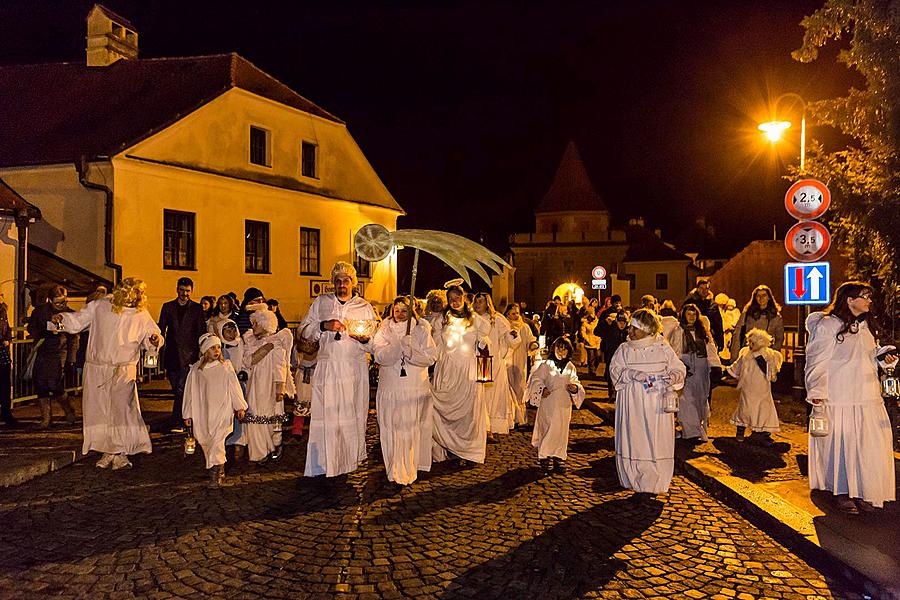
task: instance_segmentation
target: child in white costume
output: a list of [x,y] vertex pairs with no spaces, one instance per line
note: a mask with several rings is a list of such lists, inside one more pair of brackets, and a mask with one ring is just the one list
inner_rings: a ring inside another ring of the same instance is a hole
[[782,354],[770,348],[774,338],[764,330],[755,327],[746,334],[747,346],[741,349],[736,361],[728,368],[728,373],[738,380],[737,387],[740,391],[739,404],[729,422],[737,427],[736,440],[743,442],[746,428],[763,434],[762,443],[766,445],[772,445],[770,433],[780,431],[780,425],[771,390],[771,385],[775,380],[783,362]]
[[244,346],[242,369],[248,373],[246,396],[249,411],[253,416],[252,421],[243,423],[243,432],[239,444],[248,446],[249,459],[254,462],[261,462],[280,457],[282,448],[281,429],[284,412],[284,385],[287,376],[283,345],[273,335],[277,327],[277,319],[274,313],[268,310],[257,310],[251,314],[252,334],[243,336]]
[[512,329],[518,332],[521,343],[510,350],[506,358],[506,366],[511,393],[510,399],[515,426],[527,425],[528,418],[526,409],[527,393],[527,379],[529,355],[536,350],[538,346],[530,326],[522,318],[519,306],[514,303],[508,306],[505,313]]
[[683,388],[687,369],[669,344],[660,336],[662,325],[658,316],[650,309],[638,309],[632,316],[629,327],[629,339],[618,348],[610,361],[610,375],[616,391],[615,429],[616,466],[621,486],[639,493],[638,499],[667,491],[672,477],[674,465],[674,413],[664,411],[664,399],[667,394]]
[[[430,471],[433,422],[431,388],[428,378],[428,367],[436,361],[439,352],[432,337],[430,324],[424,319],[419,319],[410,314],[407,298],[399,297],[393,301],[391,317],[385,320],[373,337],[374,358],[379,365],[379,382],[376,399],[380,442],[388,480],[403,485],[412,484],[417,478],[417,470]],[[408,321],[411,317],[414,321],[407,336]]]
[[529,376],[527,388],[531,405],[538,407],[532,437],[532,445],[538,449],[539,463],[544,474],[548,475],[552,472],[565,473],[564,461],[567,457],[567,445],[573,404],[580,408],[585,396],[585,390],[578,380],[577,371],[571,360],[573,349],[571,343],[564,337],[560,337],[553,344],[549,359],[538,364]]
[[[216,323],[216,333],[222,345],[221,350],[224,359],[230,361],[236,373],[242,373],[243,343],[237,325],[232,319],[222,319]],[[236,416],[233,421],[233,430],[226,440],[225,445],[234,449],[242,434],[242,424]],[[239,376],[239,381],[243,395],[246,391],[246,380]],[[230,460],[238,457],[229,455]],[[243,446],[239,447],[243,452]]]
[[222,357],[221,342],[217,336],[207,333],[199,338],[201,359],[193,364],[186,380],[182,415],[186,425],[192,427],[194,436],[203,450],[210,479],[209,487],[216,487],[224,482],[224,466],[226,461],[225,440],[232,433],[234,417],[243,418],[247,406],[232,364]]

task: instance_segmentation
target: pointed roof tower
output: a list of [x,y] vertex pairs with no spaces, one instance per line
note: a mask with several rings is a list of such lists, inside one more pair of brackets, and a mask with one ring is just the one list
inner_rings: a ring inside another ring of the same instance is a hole
[[608,212],[608,209],[591,182],[574,141],[570,140],[564,153],[551,186],[535,210],[536,213],[564,212],[577,211],[593,211]]

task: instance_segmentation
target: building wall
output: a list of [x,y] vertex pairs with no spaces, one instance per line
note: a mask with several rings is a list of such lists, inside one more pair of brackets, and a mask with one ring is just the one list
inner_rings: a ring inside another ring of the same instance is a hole
[[[43,218],[29,227],[29,242],[99,275],[112,279],[113,271],[105,267],[104,244],[104,224],[105,196],[102,192],[85,188],[80,184],[74,164],[69,164],[0,169],[0,176],[25,199],[41,209]],[[113,186],[112,170],[108,163],[92,163],[89,177],[91,181]]]
[[[300,320],[312,303],[311,282],[329,280],[332,264],[338,260],[351,261],[352,238],[358,229],[368,223],[379,223],[390,229],[395,229],[398,212],[185,169],[118,157],[113,160],[116,177],[116,224],[115,257],[123,267],[123,275],[140,277],[148,282],[151,312],[159,310],[161,303],[174,298],[177,278],[190,276],[195,282],[194,297],[222,294],[234,290],[240,297],[248,286],[259,287],[269,298],[278,298],[286,320]],[[165,208],[195,213],[196,271],[163,269],[163,212]],[[269,223],[270,274],[245,273],[245,218]],[[372,277],[364,280],[365,296],[369,301],[388,302],[396,295],[396,258],[393,252],[389,257],[372,266]],[[320,229],[320,274],[316,276],[299,276],[300,226]]]
[[0,288],[7,306],[9,322],[13,324],[17,301],[16,258],[19,231],[12,218],[2,218],[0,222]]
[[557,232],[561,233],[572,232],[590,232],[595,235],[606,236],[609,228],[609,213],[601,211],[568,211],[564,212],[536,213],[535,217],[536,233],[548,233]]
[[[691,261],[685,260],[683,261],[632,262],[623,263],[622,273],[634,276],[635,285],[630,294],[632,305],[636,305],[644,294],[652,294],[661,302],[666,299],[672,299],[678,306],[690,290],[690,285],[687,268]],[[664,290],[657,287],[657,274],[667,274],[668,284]]]

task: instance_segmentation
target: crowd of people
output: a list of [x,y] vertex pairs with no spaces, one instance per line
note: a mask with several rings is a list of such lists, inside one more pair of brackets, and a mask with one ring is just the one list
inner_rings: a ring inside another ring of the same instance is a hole
[[[58,398],[68,419],[75,418],[62,384],[66,366],[76,364],[80,344],[84,346],[84,452],[100,452],[98,468],[131,468],[130,455],[152,451],[137,399],[136,366],[143,352],[155,355],[160,349],[174,396],[171,430],[187,426],[204,452],[210,487],[225,483],[225,463],[244,459],[259,465],[282,457],[285,423],[293,416],[295,433],[309,417],[305,476],[337,477],[356,470],[366,458],[365,434],[370,400],[370,358],[377,367],[376,418],[387,479],[397,486],[410,485],[435,462],[452,460],[465,469],[484,462],[489,444],[528,422],[527,404],[536,408],[531,438],[543,474],[564,473],[572,408],[580,407],[586,394],[577,369],[585,366],[589,378],[603,377],[616,404],[615,436],[616,462],[620,482],[641,500],[667,491],[673,472],[675,439],[707,441],[711,391],[725,374],[733,378],[741,394],[731,419],[739,442],[749,439],[768,447],[780,426],[771,387],[781,367],[784,332],[781,310],[769,286],[757,286],[741,311],[726,294],[713,295],[704,279],[679,305],[644,295],[633,311],[617,296],[580,303],[553,298],[539,315],[514,302],[496,311],[489,293],[469,294],[457,280],[423,299],[398,296],[381,314],[356,292],[356,271],[349,263],[337,262],[330,275],[335,291],[318,296],[295,331],[288,328],[276,302],[251,286],[239,303],[235,293],[192,301],[193,281],[178,279],[175,299],[163,305],[157,322],[146,309],[145,283],[129,277],[75,313],[66,306],[66,289],[55,286],[31,315],[28,332],[35,338],[33,377],[45,426],[49,425],[50,398]],[[839,287],[829,308],[809,316],[806,379],[809,402],[823,411],[831,429],[810,439],[810,486],[837,494],[840,509],[850,512],[872,510],[895,498],[891,429],[880,393],[878,368],[897,363],[896,348],[878,346],[878,328],[870,310],[872,287],[851,281]]]

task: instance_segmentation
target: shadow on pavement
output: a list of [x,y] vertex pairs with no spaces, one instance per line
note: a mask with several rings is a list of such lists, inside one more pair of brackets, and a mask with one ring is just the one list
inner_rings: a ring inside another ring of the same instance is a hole
[[568,452],[571,454],[594,454],[600,452],[615,452],[615,442],[613,437],[609,436],[595,436],[597,437],[570,441]]
[[763,480],[770,470],[783,468],[787,464],[782,455],[790,451],[790,443],[778,442],[770,447],[759,446],[749,439],[743,443],[737,442],[734,438],[720,437],[713,440],[713,446],[721,452],[716,457],[729,466],[734,476],[744,478],[752,482],[758,482]]

